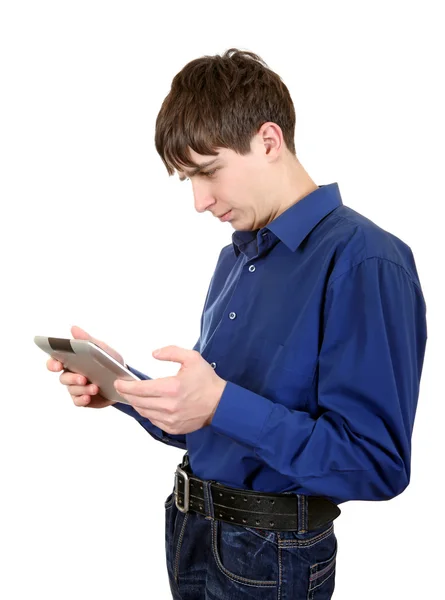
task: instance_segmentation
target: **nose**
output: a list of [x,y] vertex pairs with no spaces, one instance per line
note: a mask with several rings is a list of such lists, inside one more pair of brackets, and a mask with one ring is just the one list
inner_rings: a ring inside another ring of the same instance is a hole
[[204,182],[204,185],[193,185],[193,190],[195,210],[200,213],[208,209],[208,207],[215,203],[215,199],[208,189]]

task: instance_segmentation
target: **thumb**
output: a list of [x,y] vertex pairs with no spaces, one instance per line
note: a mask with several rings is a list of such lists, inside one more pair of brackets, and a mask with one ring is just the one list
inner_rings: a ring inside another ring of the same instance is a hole
[[94,341],[94,338],[84,330],[81,328],[77,326],[72,326],[71,328],[71,332],[74,339],[78,339],[85,340]]

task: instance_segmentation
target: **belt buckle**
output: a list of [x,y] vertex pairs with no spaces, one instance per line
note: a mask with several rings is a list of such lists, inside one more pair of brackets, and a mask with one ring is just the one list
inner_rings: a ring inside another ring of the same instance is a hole
[[[175,503],[178,510],[184,513],[187,513],[189,508],[189,477],[187,473],[178,465],[175,472],[175,487],[174,491],[175,499]],[[184,480],[184,507],[179,506],[178,501],[179,497],[178,488],[178,483],[180,474]]]

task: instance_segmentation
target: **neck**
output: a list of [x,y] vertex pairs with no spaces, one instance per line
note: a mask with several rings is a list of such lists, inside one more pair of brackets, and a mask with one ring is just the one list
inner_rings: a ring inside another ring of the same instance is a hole
[[274,218],[283,212],[303,198],[318,188],[318,186],[309,175],[295,156],[288,164],[284,166],[280,175],[279,180],[281,183],[279,189],[276,189],[275,196],[277,212]]

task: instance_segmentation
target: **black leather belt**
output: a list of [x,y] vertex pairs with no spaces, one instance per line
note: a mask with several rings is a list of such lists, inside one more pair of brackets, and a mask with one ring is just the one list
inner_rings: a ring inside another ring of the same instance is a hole
[[[211,481],[210,488],[213,504],[214,518],[231,523],[258,529],[283,531],[298,530],[299,517],[299,510],[307,510],[307,529],[299,529],[300,533],[317,529],[332,521],[341,514],[341,510],[336,504],[325,498],[313,496],[300,496],[301,502],[296,494],[290,493],[270,493],[227,487],[217,482]],[[204,482],[193,474],[188,463],[188,456],[185,455],[183,462],[176,467],[175,478],[174,497],[177,508],[182,512],[192,511],[207,516],[204,492]]]

